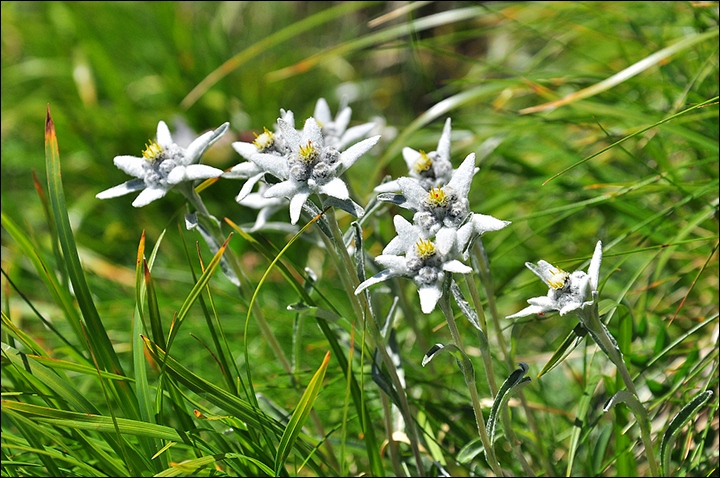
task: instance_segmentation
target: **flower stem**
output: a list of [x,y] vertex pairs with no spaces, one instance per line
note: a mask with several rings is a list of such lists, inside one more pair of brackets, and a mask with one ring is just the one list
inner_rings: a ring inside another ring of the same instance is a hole
[[[485,450],[487,460],[496,476],[500,477],[504,476],[497,460],[493,446],[488,436],[479,398],[473,372],[472,374],[463,373],[464,378],[470,392],[472,404],[476,420],[477,429]],[[449,298],[442,297],[438,303],[445,316],[450,331],[456,346],[465,355],[467,355],[450,306]]]
[[[339,226],[332,208],[325,212],[333,237],[329,238],[324,234],[320,234],[334,262],[355,314],[370,331],[373,342],[380,355],[389,375],[394,388],[397,392],[401,413],[408,429],[408,435],[419,475],[424,477],[425,473],[419,446],[419,437],[410,409],[405,390],[399,378],[391,357],[388,353],[384,340],[374,317],[366,312],[369,308],[363,294],[356,295],[354,291],[360,283],[355,267],[345,246]],[[393,440],[392,435],[388,439]]]

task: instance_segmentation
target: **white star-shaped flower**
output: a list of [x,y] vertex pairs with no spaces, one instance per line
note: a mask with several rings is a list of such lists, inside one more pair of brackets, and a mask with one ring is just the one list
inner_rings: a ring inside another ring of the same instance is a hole
[[[408,177],[416,181],[426,191],[447,183],[451,178],[453,171],[450,154],[451,144],[451,118],[447,118],[436,149],[428,153],[408,147],[403,147],[402,154],[408,169]],[[399,180],[393,180],[377,186],[374,190],[378,192],[395,192],[401,190]]]
[[[510,222],[497,219],[492,216],[474,213],[469,210],[468,194],[473,177],[477,170],[475,166],[475,153],[470,153],[459,167],[453,172],[447,184],[427,190],[422,187],[420,183],[411,178],[405,177],[398,180],[402,195],[397,204],[414,212],[413,222],[421,229],[424,238],[431,238],[443,228],[449,228],[457,230],[458,247],[462,250],[466,249],[474,238],[487,232],[499,230],[507,226]],[[397,200],[397,196],[393,196],[392,200]]]
[[361,156],[376,144],[380,137],[376,136],[360,141],[342,152],[331,146],[326,146],[320,126],[314,118],[310,117],[306,121],[302,131],[296,130],[293,125],[280,118],[278,122],[279,131],[288,147],[288,153],[284,156],[266,153],[253,154],[250,158],[261,170],[281,180],[265,191],[265,198],[284,197],[290,199],[290,215],[292,225],[298,221],[303,205],[312,193],[321,193],[344,201],[349,200],[348,188],[340,176]]
[[105,199],[122,196],[136,191],[142,191],[132,203],[133,207],[142,207],[157,199],[164,197],[170,189],[183,183],[188,183],[195,180],[219,177],[223,174],[222,170],[206,165],[197,164],[206,150],[226,132],[229,126],[227,122],[215,130],[206,133],[197,138],[185,149],[175,143],[165,122],[160,120],[157,129],[156,141],[151,140],[143,152],[143,157],[125,156],[115,156],[114,165],[135,178],[122,184],[96,194],[97,199]]
[[539,261],[537,265],[528,262],[524,264],[549,287],[548,295],[528,299],[529,306],[517,313],[506,317],[509,318],[517,318],[535,314],[543,314],[556,311],[562,316],[573,312],[581,314],[585,308],[595,303],[597,294],[600,264],[602,260],[602,242],[598,241],[587,272],[579,270],[571,274],[560,269],[543,260]]
[[386,269],[361,283],[356,289],[355,294],[359,294],[370,286],[394,277],[407,277],[412,279],[418,287],[418,292],[423,313],[430,314],[435,308],[437,303],[442,296],[442,285],[446,272],[468,274],[473,270],[455,258],[456,254],[455,246],[456,242],[456,233],[454,229],[445,229],[439,232],[434,241],[423,239],[419,229],[400,216],[395,216],[394,219],[397,235],[374,260]]

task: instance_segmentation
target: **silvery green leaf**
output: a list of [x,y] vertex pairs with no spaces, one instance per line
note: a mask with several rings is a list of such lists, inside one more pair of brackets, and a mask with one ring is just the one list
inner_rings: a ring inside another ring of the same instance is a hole
[[321,210],[311,201],[307,199],[302,206],[305,211],[312,217],[320,215],[320,219],[316,223],[327,237],[332,238],[332,234],[330,226],[328,223],[327,219]]
[[494,399],[492,408],[488,419],[487,432],[490,440],[490,444],[494,444],[494,437],[500,410],[505,407],[512,393],[515,393],[528,384],[532,380],[524,375],[529,371],[528,365],[523,362],[519,362],[519,368],[512,372],[502,385]]
[[310,306],[301,302],[294,303],[287,306],[287,310],[295,312],[301,315],[308,315],[331,322],[336,322],[342,317],[334,312],[327,309],[314,306]]
[[476,329],[482,333],[482,329],[479,322],[477,314],[470,306],[468,302],[465,300],[459,287],[454,280],[451,285],[451,289],[454,299],[461,311],[465,316],[472,324]]
[[432,360],[435,356],[441,352],[449,352],[454,356],[460,368],[464,375],[466,383],[474,383],[475,379],[474,368],[470,359],[461,349],[454,344],[443,345],[438,343],[431,347],[431,348],[425,355],[421,363],[423,367]]
[[388,193],[382,193],[377,196],[378,201],[389,202],[393,203],[401,207],[409,208],[410,204],[407,200],[402,194]]
[[340,199],[336,197],[331,196],[327,196],[323,201],[325,206],[331,206],[342,209],[355,217],[362,217],[364,214],[364,210],[361,206],[356,203],[351,199]]
[[694,417],[710,398],[714,393],[710,390],[706,390],[693,397],[693,399],[681,409],[679,413],[673,417],[663,435],[661,442],[660,448],[662,464],[661,467],[663,476],[670,476],[670,457],[673,445],[677,435],[681,428],[693,417]]
[[456,458],[457,461],[462,464],[466,464],[473,460],[476,456],[484,451],[484,445],[479,437],[473,440],[464,446],[459,452]]

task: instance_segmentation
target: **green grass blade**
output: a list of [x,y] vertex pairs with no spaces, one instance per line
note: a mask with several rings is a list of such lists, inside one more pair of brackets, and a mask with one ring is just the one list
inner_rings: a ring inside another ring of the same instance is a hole
[[197,475],[199,470],[220,461],[227,459],[238,459],[250,462],[258,467],[258,468],[269,476],[273,476],[273,470],[262,462],[252,457],[238,453],[223,453],[218,455],[204,456],[199,458],[187,460],[177,463],[157,474],[154,476],[161,477],[188,476]]
[[281,472],[299,434],[313,407],[323,382],[330,358],[330,352],[328,351],[325,356],[321,365],[315,373],[309,383],[306,390],[299,401],[287,426],[284,431],[277,449],[277,453],[274,467],[276,476],[280,476]]

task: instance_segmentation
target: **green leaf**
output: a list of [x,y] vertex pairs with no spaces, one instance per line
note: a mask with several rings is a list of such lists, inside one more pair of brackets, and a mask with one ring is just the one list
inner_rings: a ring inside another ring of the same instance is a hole
[[662,473],[665,477],[670,475],[670,461],[673,444],[681,428],[693,417],[694,417],[710,398],[713,394],[712,390],[707,390],[698,394],[688,403],[673,418],[669,423],[662,437],[660,448],[662,464]]
[[529,369],[528,365],[523,362],[519,362],[519,368],[512,372],[508,378],[504,382],[498,391],[493,403],[487,424],[487,431],[491,446],[494,442],[494,437],[498,419],[502,408],[505,407],[512,393],[515,393],[524,387],[528,385],[531,379],[525,376]]
[[275,464],[275,470],[276,476],[280,476],[281,471],[292,449],[294,443],[301,431],[303,426],[313,407],[323,382],[330,358],[330,352],[328,351],[325,356],[321,365],[310,381],[306,390],[303,394],[282,436],[278,446]]

